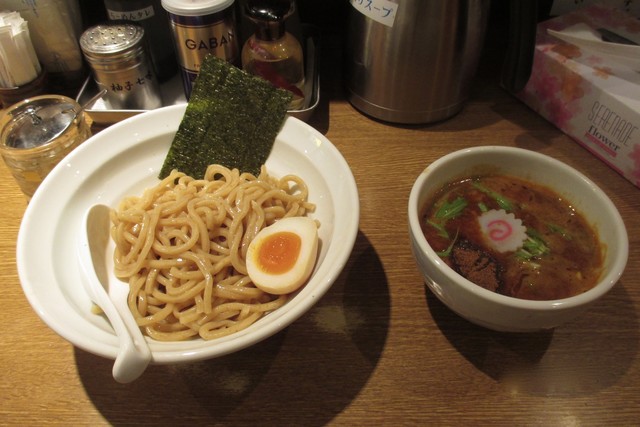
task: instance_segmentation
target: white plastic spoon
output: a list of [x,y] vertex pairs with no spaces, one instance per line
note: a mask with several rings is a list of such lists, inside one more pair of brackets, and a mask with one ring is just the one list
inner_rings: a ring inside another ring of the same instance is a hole
[[79,262],[83,284],[92,301],[102,309],[113,327],[119,340],[120,346],[113,368],[113,378],[120,383],[128,383],[138,378],[145,370],[151,359],[151,352],[127,305],[128,285],[116,280],[109,280],[105,252],[110,239],[109,232],[110,228],[109,207],[102,205],[94,205],[85,214],[83,228],[79,234],[78,243]]

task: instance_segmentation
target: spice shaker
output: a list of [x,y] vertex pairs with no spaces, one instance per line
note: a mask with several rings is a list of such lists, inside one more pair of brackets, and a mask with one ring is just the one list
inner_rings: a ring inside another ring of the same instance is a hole
[[151,66],[144,37],[144,30],[142,26],[133,23],[123,22],[113,22],[106,24],[100,24],[87,29],[80,38],[80,45],[86,59],[92,70],[93,76],[100,89],[106,89],[105,102],[111,109],[146,110],[153,109],[162,106],[159,84]]
[[255,32],[246,41],[242,50],[242,68],[249,73],[270,81],[273,85],[292,92],[293,98],[289,107],[290,110],[297,110],[303,107],[305,99],[304,90],[305,80],[303,51],[298,39],[285,30],[285,20],[294,12],[295,4],[293,0],[246,0],[245,12],[248,18],[255,23]]
[[5,110],[0,118],[0,153],[24,194],[31,197],[42,181],[55,166],[68,154],[91,135],[90,127],[84,119],[84,114],[80,105],[72,99],[61,95],[43,95],[24,100]]
[[239,65],[239,51],[237,37],[234,4],[235,0],[162,0],[162,6],[168,13],[171,25],[176,53],[181,71],[186,98],[189,99],[193,83],[199,72],[202,61],[206,55],[212,54],[235,65]]

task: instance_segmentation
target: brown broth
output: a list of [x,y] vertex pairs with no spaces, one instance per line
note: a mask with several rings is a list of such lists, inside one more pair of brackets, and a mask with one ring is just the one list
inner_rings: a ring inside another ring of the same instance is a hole
[[[446,263],[468,279],[486,288],[505,295],[528,300],[548,300],[565,298],[582,293],[592,288],[598,282],[603,262],[603,250],[595,231],[569,203],[550,189],[512,176],[488,175],[458,181],[447,185],[425,204],[420,213],[422,229],[427,241]],[[499,210],[506,207],[505,211],[514,214],[526,228],[527,247],[501,253],[487,243],[487,238],[481,229],[478,219],[486,210]],[[442,212],[443,206],[456,205],[456,200],[466,200],[466,205],[457,216],[446,220],[435,217],[438,211]],[[438,227],[442,227],[448,233],[446,238]],[[500,204],[498,200],[506,200],[508,205]]]

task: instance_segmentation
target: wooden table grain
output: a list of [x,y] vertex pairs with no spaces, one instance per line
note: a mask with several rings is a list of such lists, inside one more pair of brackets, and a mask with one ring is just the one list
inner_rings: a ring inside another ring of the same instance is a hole
[[[0,163],[0,277],[2,281],[0,320],[0,425],[305,425],[551,425],[556,426],[637,425],[640,419],[640,361],[639,348],[640,282],[640,190],[498,86],[491,74],[476,79],[471,98],[462,113],[444,122],[422,126],[389,125],[366,117],[345,101],[339,82],[324,84],[322,103],[310,121],[338,147],[352,168],[359,190],[361,210],[359,232],[350,260],[330,291],[304,317],[270,339],[237,353],[213,360],[178,366],[151,366],[141,379],[127,386],[116,383],[111,376],[112,362],[74,347],[46,326],[26,301],[16,271],[16,238],[27,202],[4,165]],[[552,331],[528,334],[496,333],[470,324],[447,309],[426,289],[410,252],[406,211],[410,186],[424,167],[441,156],[461,148],[491,144],[516,146],[548,154],[580,170],[604,188],[620,211],[629,233],[631,250],[625,274],[615,288],[585,315]]]

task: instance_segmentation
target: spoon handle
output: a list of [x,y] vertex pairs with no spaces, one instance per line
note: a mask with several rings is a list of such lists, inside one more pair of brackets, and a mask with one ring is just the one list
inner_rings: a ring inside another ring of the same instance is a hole
[[[123,317],[111,300],[104,287],[92,285],[95,283],[99,284],[99,280],[94,270],[90,268],[91,260],[83,259],[86,255],[90,253],[87,247],[84,251],[80,245],[79,250],[79,265],[81,272],[81,279],[85,288],[91,299],[104,313],[112,326],[119,341],[119,348],[113,368],[113,376],[116,381],[122,383],[130,383],[139,377],[149,363],[150,355],[148,348],[144,345],[136,344],[131,332],[124,322]],[[143,339],[141,332],[137,328],[137,333]],[[131,316],[131,312],[126,315]]]
[[87,211],[83,222],[84,226],[78,235],[77,244],[78,259],[82,283],[91,300],[100,307],[111,324],[119,341],[119,346],[113,367],[113,378],[120,383],[127,383],[135,380],[140,376],[151,361],[151,352],[127,304],[128,287],[115,278],[111,279],[112,271],[107,265],[107,258],[105,254],[109,243],[109,207],[102,205],[95,205]]
[[[127,339],[121,341],[121,346],[118,355],[127,354],[126,363],[123,363],[124,357],[116,357],[113,369],[113,375],[117,382],[128,383],[138,378],[145,370],[148,365],[151,358],[151,352],[140,329],[126,304],[129,288],[122,283],[111,283],[109,290],[110,299],[118,312],[118,317],[121,327],[127,331],[117,334],[122,336],[126,335]],[[125,346],[133,346],[134,348],[125,348]]]

